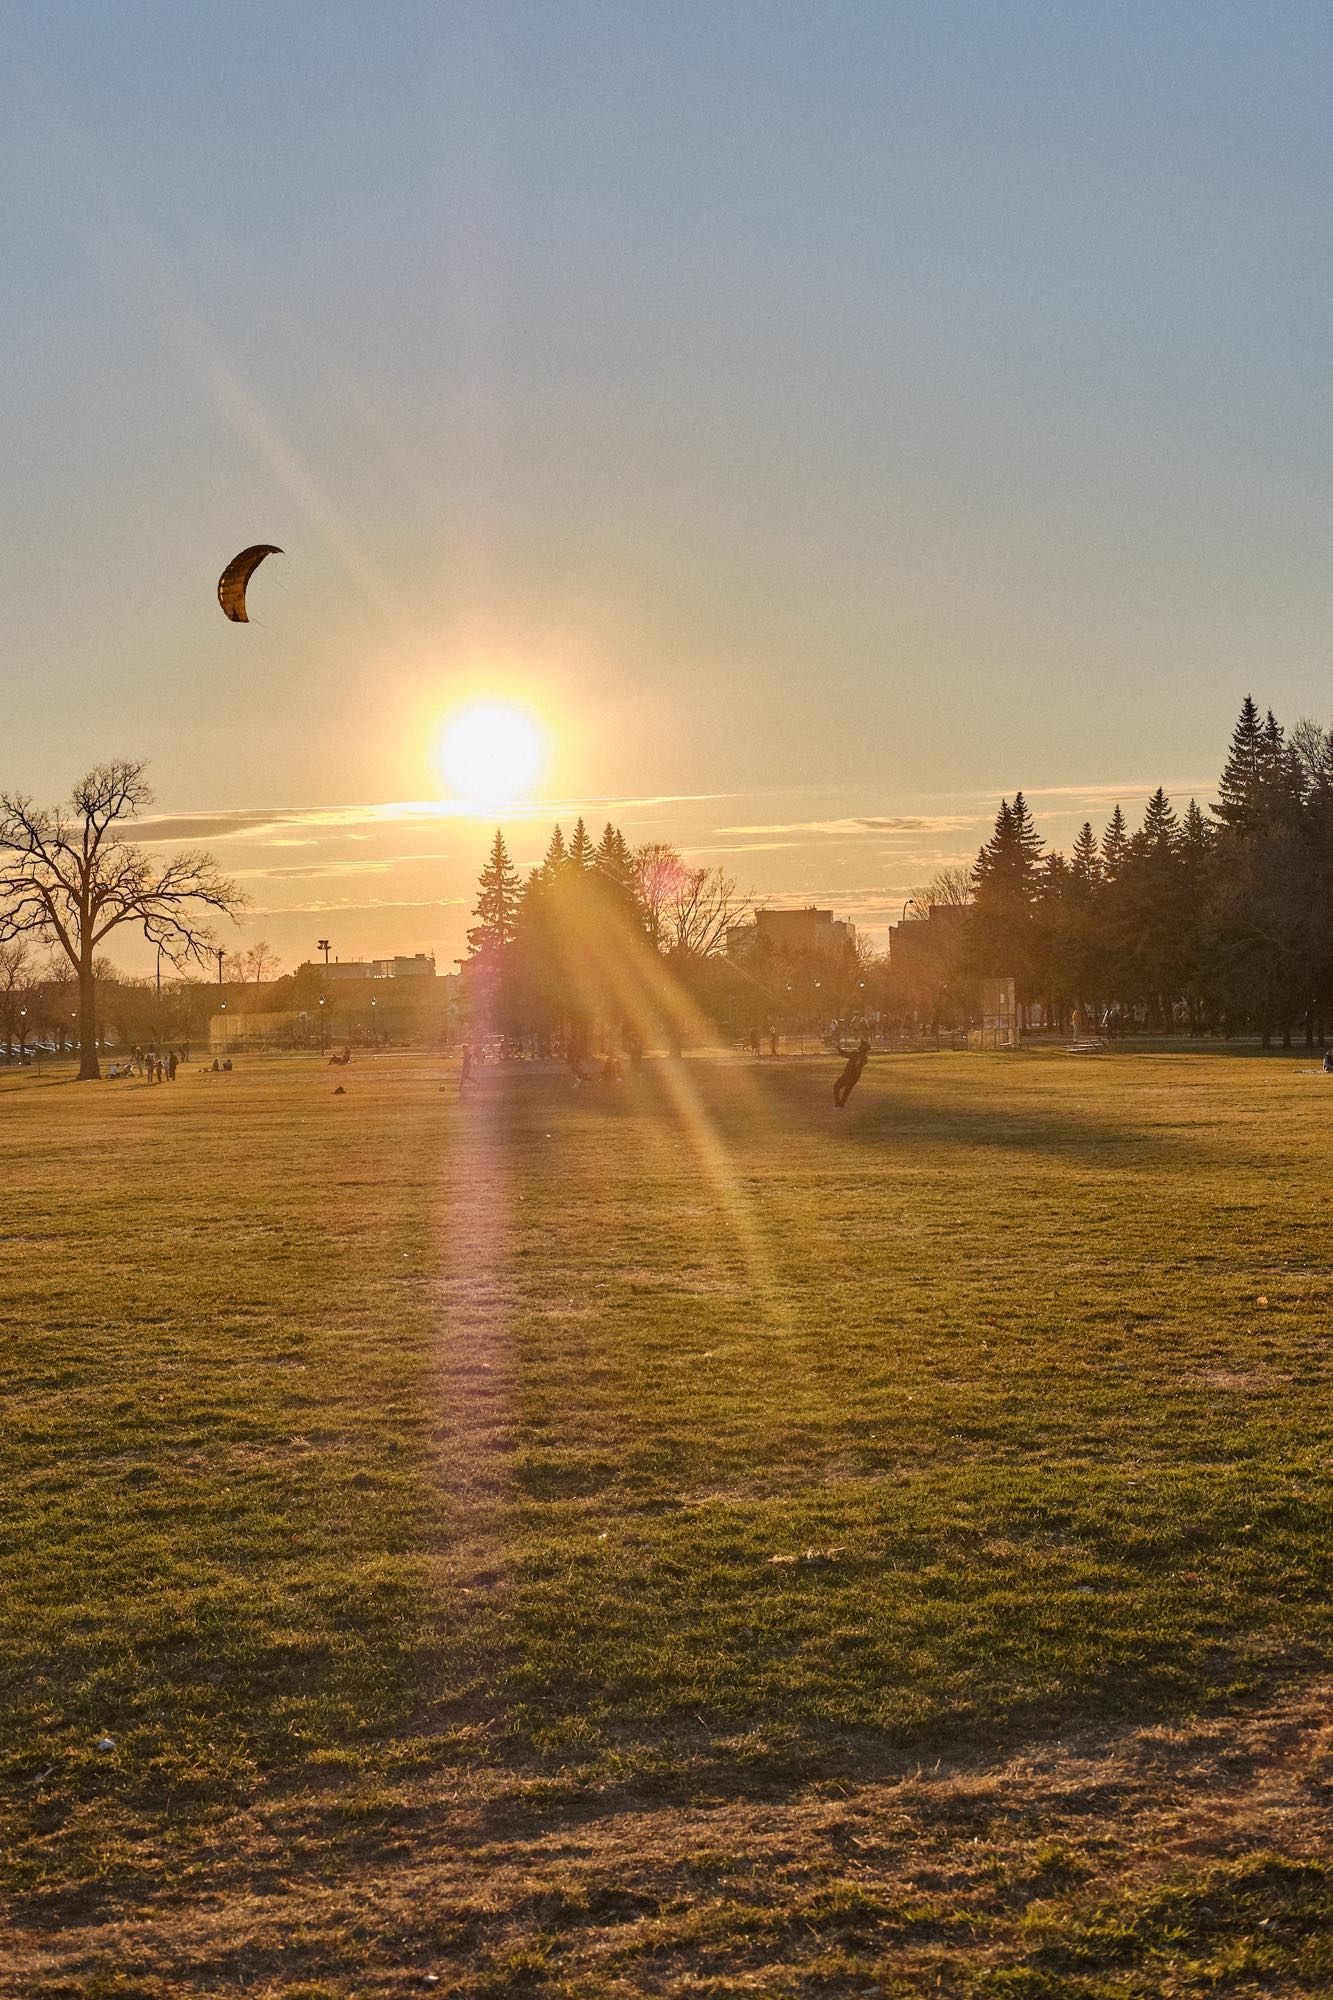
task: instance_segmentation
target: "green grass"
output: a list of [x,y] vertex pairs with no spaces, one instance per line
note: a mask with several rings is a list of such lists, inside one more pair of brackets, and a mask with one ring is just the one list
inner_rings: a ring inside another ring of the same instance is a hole
[[[444,1065],[408,1056],[354,1064],[342,1099],[319,1064],[276,1060],[162,1087],[0,1079],[0,1650],[6,1951],[23,1995],[386,1994],[435,1971],[440,1993],[917,1992],[1109,1995],[1327,1990],[1329,1890],[1307,1786],[1322,1783],[1315,1693],[1329,1669],[1329,1134],[1333,1089],[1298,1062],[1118,1055],[1094,1061],[965,1055],[878,1060],[842,1115],[821,1062],[653,1064],[619,1091],[489,1073],[462,1104]],[[1153,1757],[1166,1731],[1186,1790],[1205,1765],[1237,1809],[1204,1846],[1162,1842]],[[887,1813],[899,1835],[850,1847],[830,1830],[839,1811],[865,1833]],[[1070,1807],[1069,1757],[1097,1773],[1091,1805]],[[1238,1747],[1270,1776],[1241,1798]]]

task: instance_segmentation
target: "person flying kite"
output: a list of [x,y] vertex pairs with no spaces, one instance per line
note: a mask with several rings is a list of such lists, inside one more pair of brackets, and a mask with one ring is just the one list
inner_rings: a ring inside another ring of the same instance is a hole
[[870,1041],[864,1038],[855,1050],[848,1050],[839,1045],[838,1053],[846,1059],[845,1066],[833,1085],[834,1104],[839,1108],[843,1108],[860,1079],[871,1051]]

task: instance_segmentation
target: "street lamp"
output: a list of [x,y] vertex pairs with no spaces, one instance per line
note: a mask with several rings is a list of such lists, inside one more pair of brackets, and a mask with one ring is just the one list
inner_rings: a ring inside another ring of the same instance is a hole
[[326,1051],[326,1030],[325,997],[321,995],[318,1002],[320,1010],[319,1018],[320,1026],[320,1050],[322,1056]]

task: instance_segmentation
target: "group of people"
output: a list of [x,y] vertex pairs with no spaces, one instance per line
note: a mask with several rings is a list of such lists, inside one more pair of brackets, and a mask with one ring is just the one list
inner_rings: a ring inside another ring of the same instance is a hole
[[133,1076],[144,1076],[151,1084],[169,1082],[174,1083],[183,1056],[171,1048],[161,1057],[156,1051],[135,1046],[128,1060],[112,1065],[109,1074],[112,1079]]

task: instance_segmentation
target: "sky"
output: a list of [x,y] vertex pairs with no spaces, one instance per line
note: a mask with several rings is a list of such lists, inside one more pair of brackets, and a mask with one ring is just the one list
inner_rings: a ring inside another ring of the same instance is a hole
[[[503,818],[519,866],[537,861],[556,817],[668,841],[772,903],[822,902],[881,938],[916,885],[977,851],[1002,796],[1023,788],[1051,845],[1164,783],[1178,803],[1210,796],[1241,699],[1328,720],[1333,498],[1333,156],[1326,125],[1333,10],[1278,0],[1034,4],[952,0],[655,0],[186,6],[56,0],[8,9],[0,101],[0,340],[7,385],[0,521],[9,560],[0,785],[52,802],[100,758],[146,758],[158,803],[146,837],[206,843],[251,897],[236,943],[265,938],[291,966],[327,936],[339,957],[460,951],[492,823],[451,797],[435,756],[441,724],[478,698],[530,708],[551,741],[534,797]],[[213,589],[224,561],[254,540],[282,545],[253,582],[249,626],[223,619]]]

